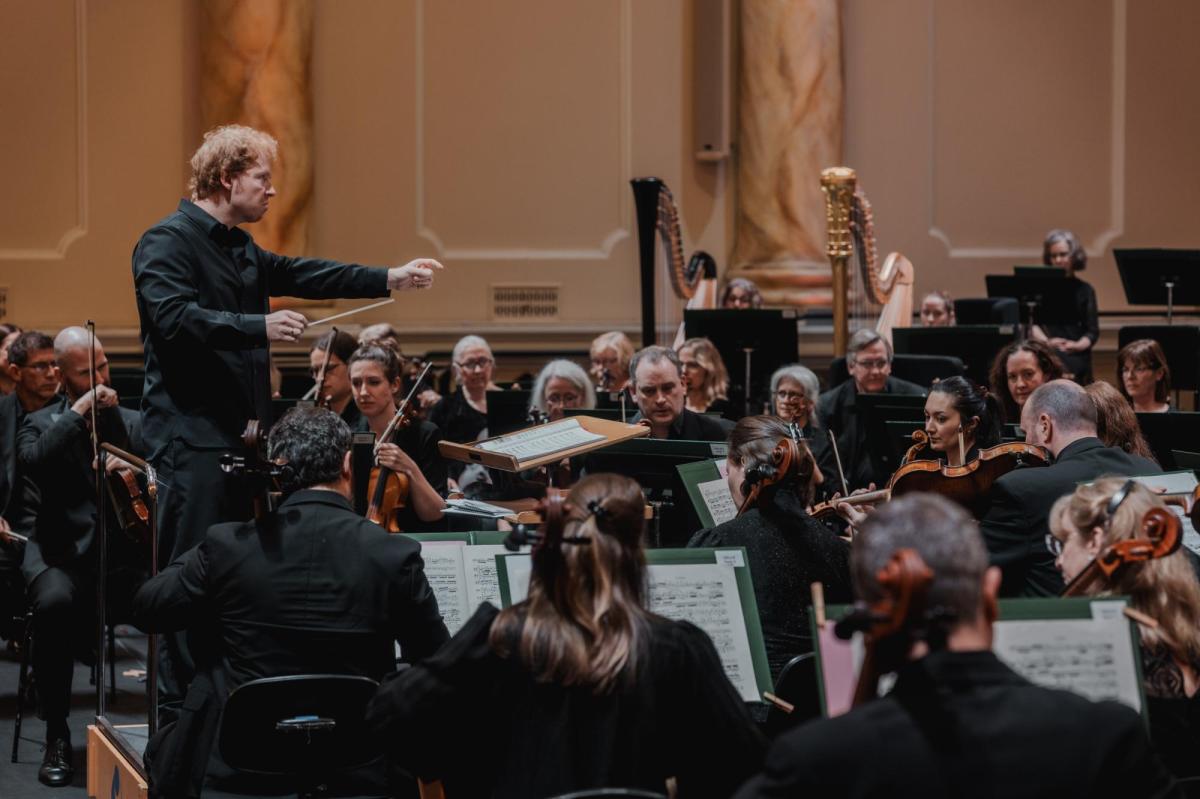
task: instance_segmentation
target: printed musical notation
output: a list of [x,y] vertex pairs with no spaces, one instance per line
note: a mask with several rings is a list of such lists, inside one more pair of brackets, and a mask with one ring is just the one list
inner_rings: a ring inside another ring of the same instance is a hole
[[734,501],[726,479],[719,479],[697,484],[697,488],[715,524],[718,525],[731,520],[737,516],[737,507]]
[[509,455],[521,461],[534,459],[605,439],[603,435],[590,432],[582,427],[577,419],[569,418],[560,421],[540,426],[479,443],[477,448],[496,453]]
[[495,555],[508,551],[501,545],[468,545],[461,542],[421,542],[421,556],[424,561],[426,577],[435,596],[445,624],[451,635],[455,634],[483,602],[490,602],[497,607],[501,607],[501,600]]

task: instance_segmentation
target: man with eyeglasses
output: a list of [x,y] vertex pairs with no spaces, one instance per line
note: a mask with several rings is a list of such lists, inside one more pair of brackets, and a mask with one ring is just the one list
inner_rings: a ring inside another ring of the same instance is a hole
[[[328,402],[328,407],[342,418],[353,431],[362,417],[353,396],[347,364],[359,344],[351,334],[339,330],[336,334],[328,332],[317,339],[310,351],[310,373],[314,382],[321,378],[323,366],[324,385],[318,390],[324,395],[316,398],[318,405],[325,398]],[[327,365],[324,357],[329,347],[329,357]]]
[[[913,383],[891,376],[892,349],[890,343],[874,330],[863,328],[854,333],[848,344],[847,365],[851,379],[823,394],[818,405],[818,416],[823,435],[826,430],[834,431],[842,469],[849,489],[867,488],[871,483],[884,481],[887,476],[875,474],[867,446],[867,431],[857,411],[856,398],[861,393],[886,393],[900,395],[925,396],[925,389]],[[837,463],[832,450],[827,449],[818,464],[830,484],[840,490],[840,481]]]

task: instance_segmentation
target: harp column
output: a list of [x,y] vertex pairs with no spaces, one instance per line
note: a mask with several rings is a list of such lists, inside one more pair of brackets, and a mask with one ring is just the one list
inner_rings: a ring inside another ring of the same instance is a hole
[[843,84],[841,75],[840,16],[838,0],[787,0],[783,2],[741,3],[737,201],[735,253],[726,277],[747,277],[759,285],[768,304],[804,307],[832,305],[832,278],[825,248],[825,206],[819,186],[822,168],[842,161]]

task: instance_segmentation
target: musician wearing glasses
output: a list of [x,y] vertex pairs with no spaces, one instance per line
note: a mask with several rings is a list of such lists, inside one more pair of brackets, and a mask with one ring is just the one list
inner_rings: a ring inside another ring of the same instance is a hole
[[1138,339],[1122,347],[1118,354],[1117,369],[1117,385],[1121,393],[1137,413],[1165,413],[1171,410],[1170,398],[1171,376],[1165,355],[1159,343],[1151,339]]
[[349,359],[358,347],[357,340],[350,334],[340,330],[335,333],[331,331],[318,338],[309,353],[310,374],[315,382],[323,377],[323,386],[317,388],[321,395],[314,398],[319,405],[326,405],[343,419],[352,430],[357,427],[361,415],[353,397],[348,370]]
[[564,411],[570,409],[594,409],[596,404],[595,390],[585,371],[576,363],[563,359],[557,359],[546,364],[538,374],[531,393],[530,410],[544,416],[546,421],[553,422],[564,418]]
[[[1138,626],[1141,644],[1142,674],[1149,710],[1151,736],[1165,762],[1178,777],[1200,775],[1200,719],[1192,708],[1200,685],[1200,588],[1190,551],[1181,547],[1168,556],[1124,564],[1111,576],[1102,576],[1083,589],[1082,596],[1113,595],[1128,597],[1132,608],[1141,614]],[[1085,570],[1101,551],[1118,542],[1144,537],[1143,520],[1153,507],[1170,513],[1161,499],[1148,488],[1131,480],[1109,478],[1080,486],[1071,494],[1058,499],[1051,510],[1047,543],[1064,580],[1069,583]]]
[[487,392],[501,389],[492,381],[495,363],[492,351],[486,340],[478,336],[468,335],[458,341],[452,351],[452,367],[458,390],[443,399],[430,412],[430,419],[440,430],[444,439],[459,443],[469,443],[481,437],[487,426]]
[[[847,355],[847,366],[851,379],[823,394],[817,404],[819,424],[825,430],[832,430],[836,436],[838,451],[847,486],[852,490],[866,487],[886,476],[875,475],[867,448],[867,431],[856,408],[857,395],[867,393],[885,393],[901,395],[924,396],[926,391],[916,384],[891,376],[892,349],[889,341],[873,330],[864,328],[857,331],[850,338]],[[823,473],[835,484],[840,483],[836,462],[831,451],[819,464]]]

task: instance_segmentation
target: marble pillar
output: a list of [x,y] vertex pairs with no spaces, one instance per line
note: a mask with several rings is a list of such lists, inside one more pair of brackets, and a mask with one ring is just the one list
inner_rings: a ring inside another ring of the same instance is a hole
[[842,156],[843,93],[840,45],[840,13],[837,0],[747,0],[741,3],[741,57],[739,74],[738,193],[734,255],[726,277],[746,277],[758,283],[769,305],[828,306],[831,301],[831,271],[825,256],[825,212],[819,177],[823,168],[840,164]]
[[313,184],[312,147],[312,104],[310,72],[313,12],[312,0],[205,0],[198,4],[199,22],[200,115],[204,131],[229,122],[243,124],[268,132],[279,141],[279,155],[273,167],[273,179],[277,192],[267,216],[251,228],[256,241],[267,249],[289,255],[305,255]]

